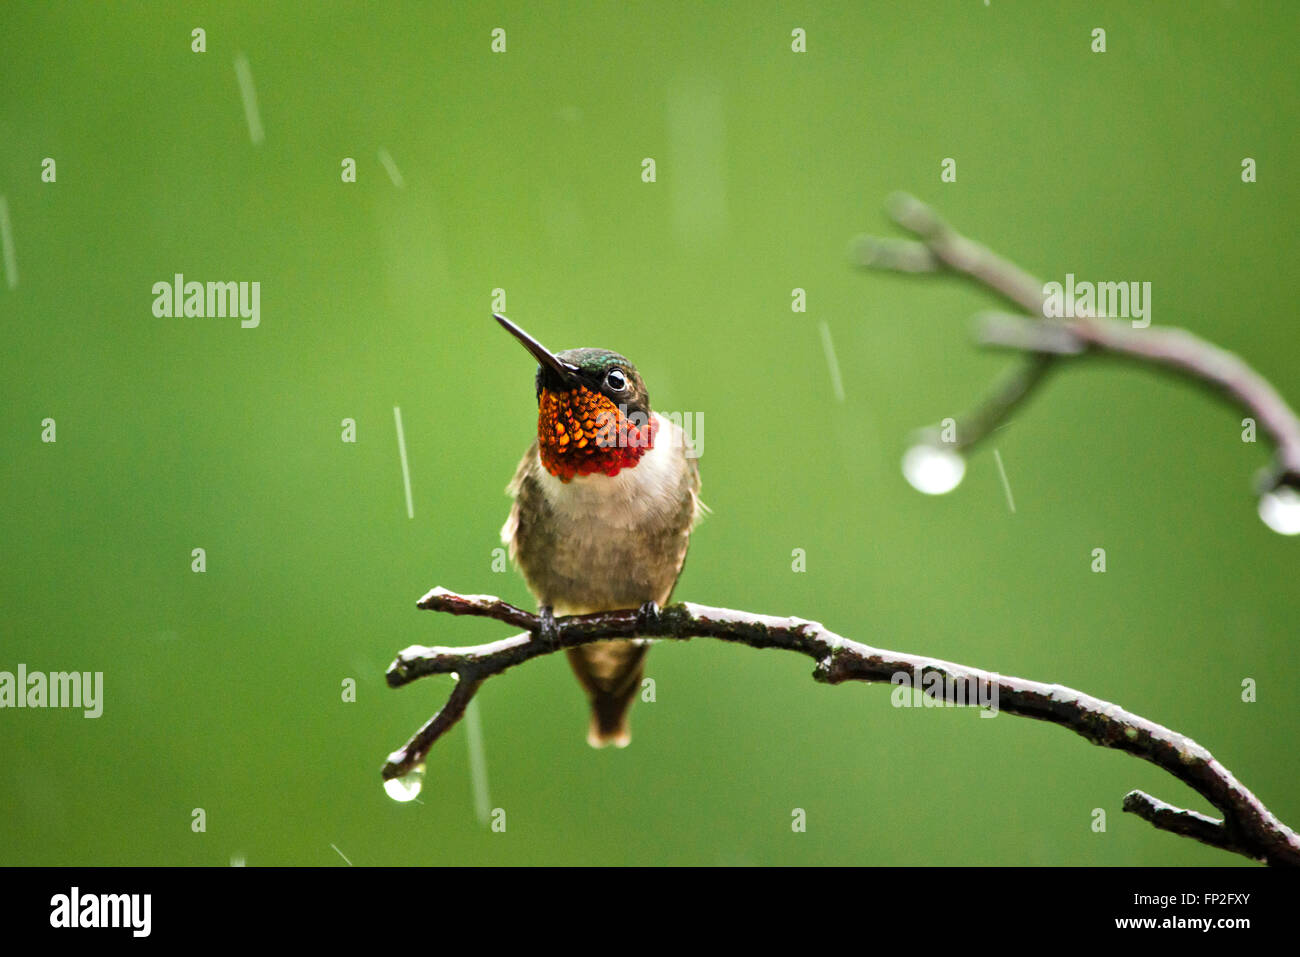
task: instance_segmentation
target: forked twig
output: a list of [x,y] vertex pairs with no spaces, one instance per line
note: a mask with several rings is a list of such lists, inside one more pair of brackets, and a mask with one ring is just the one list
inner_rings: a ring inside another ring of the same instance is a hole
[[457,674],[459,679],[446,706],[389,759],[382,772],[385,779],[403,777],[422,763],[434,742],[460,719],[467,705],[484,681],[532,658],[600,640],[635,637],[681,640],[707,636],[759,648],[778,648],[805,654],[817,663],[812,677],[827,684],[855,681],[901,684],[903,675],[910,686],[953,704],[968,703],[971,689],[984,688],[998,711],[1057,723],[1099,745],[1127,752],[1159,766],[1194,789],[1223,815],[1222,821],[1173,807],[1136,791],[1124,798],[1124,810],[1136,813],[1158,828],[1273,864],[1300,866],[1300,837],[1283,824],[1203,747],[1184,736],[1105,701],[1062,686],[1004,676],[937,659],[875,648],[839,636],[816,622],[685,603],[664,608],[657,622],[639,624],[636,610],[557,618],[557,638],[551,645],[540,639],[540,619],[491,595],[461,595],[436,587],[417,602],[419,608],[451,614],[487,617],[524,629],[523,633],[491,643],[463,648],[413,646],[402,651],[387,671],[388,684],[396,688],[432,674]]

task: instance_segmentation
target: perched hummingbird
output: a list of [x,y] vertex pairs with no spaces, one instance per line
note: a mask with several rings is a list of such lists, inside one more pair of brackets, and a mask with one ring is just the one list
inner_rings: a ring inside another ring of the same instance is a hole
[[[633,364],[617,352],[583,347],[554,354],[502,315],[494,316],[537,360],[538,431],[507,490],[515,501],[501,534],[538,604],[544,633],[553,633],[555,616],[636,608],[642,622],[653,620],[668,601],[683,566],[693,525],[703,510],[697,461],[681,428],[651,410],[644,383]],[[566,650],[569,662],[588,695],[593,710],[587,742],[594,747],[625,747],[630,741],[627,715],[639,688],[647,645],[638,639],[602,641]]]

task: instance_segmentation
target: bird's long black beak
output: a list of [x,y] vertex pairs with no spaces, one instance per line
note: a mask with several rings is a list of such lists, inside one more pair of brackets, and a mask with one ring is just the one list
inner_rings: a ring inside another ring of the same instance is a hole
[[561,360],[518,326],[502,315],[493,313],[494,318],[530,352],[540,365],[556,374],[563,382],[576,382],[577,367]]

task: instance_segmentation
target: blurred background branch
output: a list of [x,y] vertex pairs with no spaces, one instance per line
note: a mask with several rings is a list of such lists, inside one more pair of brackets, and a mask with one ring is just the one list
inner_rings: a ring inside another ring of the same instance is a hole
[[542,639],[540,618],[490,595],[462,595],[436,587],[417,602],[419,608],[451,614],[486,617],[525,629],[523,633],[491,643],[463,648],[412,646],[401,652],[386,672],[389,686],[399,687],[432,674],[454,674],[458,679],[448,703],[387,761],[381,774],[389,782],[420,771],[430,747],[458,721],[483,681],[527,660],[594,641],[635,636],[679,640],[707,636],[759,648],[779,648],[807,655],[817,663],[812,677],[830,685],[852,680],[902,685],[956,705],[968,704],[976,692],[997,711],[1044,720],[1067,728],[1098,745],[1124,751],[1158,766],[1197,791],[1224,816],[1219,820],[1170,805],[1135,790],[1125,797],[1123,807],[1158,828],[1275,865],[1300,866],[1300,839],[1208,752],[1193,740],[1105,701],[1062,686],[1005,676],[937,659],[875,648],[844,638],[816,622],[685,603],[663,608],[657,621],[640,621],[636,610],[558,618],[554,640]]
[[1123,357],[1177,373],[1233,403],[1254,418],[1275,444],[1274,465],[1260,477],[1261,515],[1274,530],[1292,534],[1300,532],[1300,419],[1272,384],[1239,357],[1182,329],[1167,327],[1132,327],[1127,321],[1090,315],[1071,319],[1045,318],[1046,284],[1013,263],[956,231],[928,205],[907,194],[894,194],[887,202],[887,211],[899,225],[919,238],[915,240],[863,236],[854,241],[853,258],[862,267],[910,273],[950,273],[960,275],[1001,295],[1029,315],[987,312],[977,317],[978,336],[983,344],[1031,353],[1022,366],[1006,378],[978,408],[957,420],[951,438],[935,427],[921,432],[920,443],[956,453],[975,447],[1000,426],[1064,360],[1099,354]]

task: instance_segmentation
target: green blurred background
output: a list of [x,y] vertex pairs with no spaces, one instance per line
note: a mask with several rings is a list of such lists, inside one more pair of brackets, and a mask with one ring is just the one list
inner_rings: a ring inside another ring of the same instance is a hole
[[[997,300],[957,281],[856,273],[845,252],[854,234],[890,231],[880,204],[896,188],[935,203],[957,226],[1044,277],[1152,281],[1154,321],[1185,326],[1243,354],[1295,401],[1300,342],[1285,281],[1297,262],[1296,4],[1262,3],[687,4],[21,4],[0,5],[0,192],[8,201],[19,283],[0,287],[4,576],[0,669],[104,671],[103,717],[57,710],[0,712],[0,864],[344,864],[433,864],[1234,864],[1245,860],[1169,835],[1119,811],[1131,787],[1209,812],[1198,796],[1156,768],[1043,723],[958,709],[892,709],[886,687],[815,685],[806,658],[703,641],[657,646],[648,659],[658,701],[636,705],[628,751],[589,750],[584,697],[560,656],[533,662],[488,683],[478,697],[491,792],[508,825],[497,834],[477,821],[464,725],[431,752],[421,803],[395,804],[380,787],[380,763],[443,702],[448,678],[388,691],[382,674],[398,648],[501,638],[506,626],[417,612],[413,602],[434,584],[531,603],[518,573],[492,571],[509,479],[534,430],[533,364],[489,319],[493,289],[506,290],[506,312],[553,348],[608,346],[638,363],[657,409],[703,413],[705,523],[697,530],[677,598],[820,620],[851,638],[1083,689],[1195,737],[1288,823],[1300,823],[1295,686],[1298,541],[1271,534],[1257,518],[1250,480],[1269,448],[1240,441],[1240,414],[1184,384],[1120,364],[1071,367],[971,460],[965,484],[945,498],[917,495],[897,468],[912,430],[971,407],[1012,359],[973,347],[966,317]],[[261,281],[261,324],[153,317],[151,285],[179,271],[191,279]],[[266,140],[252,144],[233,64],[241,51],[251,65]],[[393,416],[401,406],[415,503],[408,519]],[[835,399],[819,322],[832,332],[845,392]],[[992,452],[1000,452],[1018,511],[1009,512]],[[1241,183],[1242,157],[1258,161],[1258,183]],[[940,183],[942,158],[957,159],[958,182]],[[57,444],[39,441],[43,418],[57,419]],[[507,30],[507,53],[490,53],[492,28]],[[1092,28],[1107,29],[1107,53],[1090,52]],[[57,159],[57,183],[40,182],[42,158]],[[207,573],[190,572],[192,548],[207,549]],[[358,182],[341,183],[342,158],[356,158]],[[1107,549],[1108,572],[1089,571],[1094,547]],[[807,30],[807,53],[791,53],[792,28]],[[340,441],[344,417],[357,420],[357,444]],[[657,183],[641,182],[642,158],[657,160]],[[808,313],[791,312],[793,288],[807,290]],[[1243,678],[1258,681],[1258,702],[1241,702]],[[206,30],[207,53],[191,53],[192,28]],[[807,833],[791,832],[792,809],[806,809]],[[792,549],[806,549],[807,572],[791,572]],[[1107,832],[1092,832],[1092,808],[1107,810]]]

